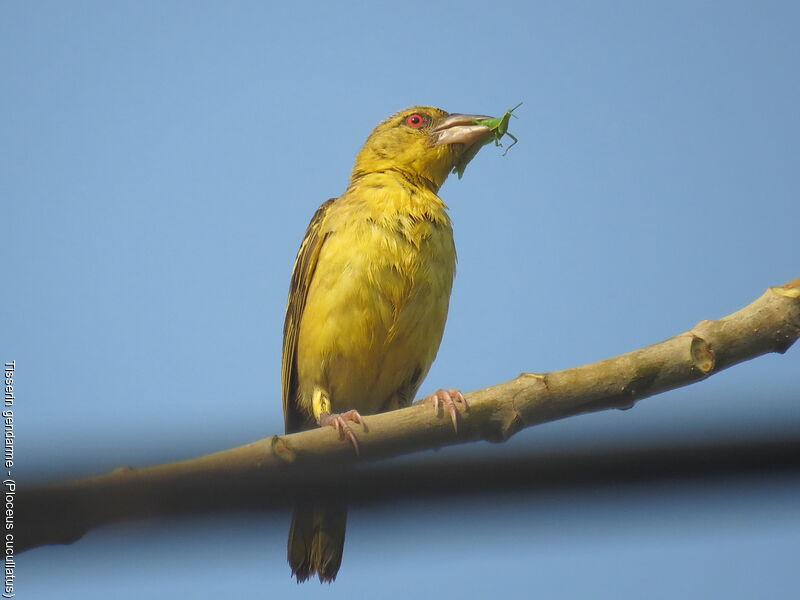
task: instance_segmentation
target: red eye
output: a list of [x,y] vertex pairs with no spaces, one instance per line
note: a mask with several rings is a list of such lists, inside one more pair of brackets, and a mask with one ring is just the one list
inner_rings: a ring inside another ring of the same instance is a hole
[[406,119],[406,124],[411,127],[417,128],[421,127],[424,123],[424,117],[418,113],[410,114]]

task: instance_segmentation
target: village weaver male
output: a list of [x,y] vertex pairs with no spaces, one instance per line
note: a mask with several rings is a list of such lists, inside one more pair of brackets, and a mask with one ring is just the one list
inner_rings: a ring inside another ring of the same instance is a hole
[[[292,275],[284,327],[282,363],[282,400],[287,434],[319,426],[332,426],[358,450],[358,442],[348,422],[361,423],[361,416],[408,406],[435,358],[443,333],[457,258],[446,205],[436,193],[454,167],[471,159],[490,134],[490,128],[475,122],[489,117],[448,113],[433,107],[417,106],[398,112],[376,126],[358,155],[345,194],[323,203],[312,218],[298,252]],[[347,507],[321,502],[296,507],[288,540],[288,561],[299,583],[317,573],[321,582],[334,580],[342,559]],[[440,390],[425,400],[446,407],[457,427],[455,402],[464,402],[458,390]]]

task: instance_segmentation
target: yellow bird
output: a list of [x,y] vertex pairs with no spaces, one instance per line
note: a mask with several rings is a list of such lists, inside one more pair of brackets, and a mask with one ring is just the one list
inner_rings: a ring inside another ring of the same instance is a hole
[[[376,126],[358,155],[345,194],[323,203],[313,216],[297,255],[292,275],[284,327],[282,363],[282,400],[287,434],[319,426],[333,426],[358,449],[357,440],[347,421],[361,423],[361,416],[408,406],[435,358],[443,334],[457,256],[446,206],[436,193],[452,170],[470,160],[491,133],[489,127],[475,123],[487,116],[454,114],[432,107],[417,106],[398,112]],[[317,573],[321,581],[333,581],[341,564],[346,522],[346,507],[323,502],[296,507],[288,542],[288,561],[299,583]],[[428,398],[438,410],[439,401],[449,409],[456,427],[454,401],[464,401],[457,390],[440,390]]]

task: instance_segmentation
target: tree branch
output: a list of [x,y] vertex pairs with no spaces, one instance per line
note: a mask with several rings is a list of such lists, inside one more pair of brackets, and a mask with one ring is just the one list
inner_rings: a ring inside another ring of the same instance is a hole
[[[503,441],[525,427],[574,415],[611,408],[626,409],[645,397],[699,381],[735,364],[769,352],[785,352],[800,335],[800,277],[781,286],[772,287],[751,304],[720,320],[702,321],[692,329],[654,345],[591,364],[543,374],[524,373],[512,380],[466,394],[470,409],[461,413],[458,434],[441,410],[437,416],[428,404],[365,417],[364,429],[354,425],[362,454],[356,458],[350,444],[343,443],[330,427],[288,435],[276,435],[235,448],[184,461],[135,469],[123,466],[110,473],[19,493],[17,551],[44,544],[73,542],[89,530],[102,524],[157,514],[190,512],[214,505],[208,498],[210,487],[228,496],[245,495],[240,504],[250,506],[266,506],[320,493],[313,485],[314,471],[323,467],[326,473],[361,462],[477,440]],[[225,502],[227,509],[237,503]]]

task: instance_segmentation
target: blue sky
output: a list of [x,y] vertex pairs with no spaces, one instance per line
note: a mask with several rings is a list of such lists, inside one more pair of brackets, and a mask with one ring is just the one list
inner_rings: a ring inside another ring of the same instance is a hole
[[[375,123],[412,103],[496,115],[523,100],[510,130],[521,140],[508,154],[487,145],[459,180],[451,178],[441,190],[454,222],[459,264],[444,341],[422,391],[455,386],[467,391],[509,379],[522,371],[547,371],[589,362],[662,340],[704,319],[724,316],[800,273],[796,240],[800,218],[799,9],[795,2],[678,2],[394,3],[142,2],[4,3],[0,9],[0,163],[4,261],[2,359],[16,359],[18,479],[33,482],[186,458],[244,443],[280,431],[279,371],[282,321],[291,266],[306,224],[318,204],[344,190],[353,158]],[[798,482],[765,479],[688,489],[614,490],[578,497],[499,498],[456,505],[393,505],[351,512],[343,571],[325,595],[353,598],[379,588],[386,598],[407,597],[410,584],[444,597],[534,590],[543,597],[641,598],[777,596],[797,579],[787,556],[800,544]],[[288,513],[276,515],[120,525],[92,533],[72,547],[42,548],[19,556],[18,593],[28,597],[126,597],[319,595],[318,584],[292,584],[283,558]],[[797,432],[797,348],[742,365],[695,386],[647,400],[631,411],[599,413],[532,428],[503,445],[448,450],[483,454]]]

